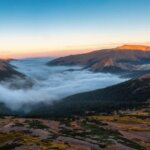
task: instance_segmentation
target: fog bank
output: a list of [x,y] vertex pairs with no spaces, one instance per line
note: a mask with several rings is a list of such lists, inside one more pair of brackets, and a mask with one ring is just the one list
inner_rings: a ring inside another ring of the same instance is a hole
[[[49,58],[36,58],[32,59],[25,59],[14,61],[10,63],[18,68],[15,68],[20,72],[26,75],[27,75],[28,78],[32,80],[33,84],[33,86],[29,88],[21,88],[17,89],[10,87],[9,82],[4,82],[0,83],[0,102],[6,103],[6,107],[7,106],[13,110],[17,110],[17,109],[21,108],[22,105],[27,104],[35,104],[39,102],[51,103],[54,101],[59,100],[70,95],[82,92],[89,91],[106,87],[115,84],[125,81],[126,80],[118,77],[120,76],[110,74],[108,73],[94,73],[87,70],[82,70],[81,67],[65,66],[58,66],[54,67],[44,65],[51,59]],[[14,79],[16,80],[12,82],[16,82],[18,84],[22,84],[22,83],[21,79]]]

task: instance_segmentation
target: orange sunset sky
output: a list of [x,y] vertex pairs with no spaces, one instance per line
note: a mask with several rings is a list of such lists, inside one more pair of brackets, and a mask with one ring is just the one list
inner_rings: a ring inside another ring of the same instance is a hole
[[0,3],[0,58],[6,58],[4,57],[15,58],[33,57],[46,56],[60,56],[79,53],[84,53],[89,51],[101,49],[106,48],[113,48],[119,46],[123,44],[135,44],[150,45],[150,1],[148,0],[78,0],[2,0]]

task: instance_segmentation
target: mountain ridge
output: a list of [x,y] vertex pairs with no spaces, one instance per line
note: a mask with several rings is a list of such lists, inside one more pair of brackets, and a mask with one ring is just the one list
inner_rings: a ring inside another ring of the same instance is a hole
[[[78,65],[83,66],[83,67],[95,72],[108,72],[113,73],[113,72],[117,73],[124,72],[134,72],[138,71],[139,67],[138,65],[142,65],[145,64],[150,63],[150,51],[148,50],[143,50],[144,49],[150,49],[146,47],[148,46],[142,46],[143,49],[141,50],[135,49],[133,49],[137,47],[136,46],[132,46],[127,45],[116,48],[110,49],[104,49],[91,52],[83,54],[71,55],[58,58],[51,61],[46,64],[49,65]],[[135,47],[131,49],[127,49],[130,47]],[[150,69],[150,68],[148,69],[149,71]]]
[[146,51],[150,51],[150,46],[140,45],[134,45],[127,44],[120,46],[114,49],[123,50],[139,50]]

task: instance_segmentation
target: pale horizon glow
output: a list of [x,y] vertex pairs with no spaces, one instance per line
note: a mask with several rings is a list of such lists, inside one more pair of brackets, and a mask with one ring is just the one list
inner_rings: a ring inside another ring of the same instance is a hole
[[[88,37],[86,33],[85,35],[87,36],[82,35],[78,36],[78,35],[74,36],[62,37],[64,36],[56,37],[45,36],[41,37],[37,37],[29,36],[31,37],[25,36],[19,36],[5,37],[4,35],[2,39],[0,36],[0,53],[1,53],[0,57],[3,58],[16,58],[35,57],[39,57],[52,56],[56,57],[74,54],[90,52],[91,51],[103,49],[108,48],[113,48],[126,44],[135,44],[146,45],[150,46],[150,42],[144,42],[147,40],[140,40],[140,37],[136,39],[132,40],[133,39],[132,37],[126,41],[122,39],[126,39],[127,38],[123,38],[115,39],[115,37],[112,43],[110,35],[109,38],[102,36],[104,37],[102,37],[98,35],[93,35],[93,37],[91,33]],[[114,41],[119,41],[117,42]]]

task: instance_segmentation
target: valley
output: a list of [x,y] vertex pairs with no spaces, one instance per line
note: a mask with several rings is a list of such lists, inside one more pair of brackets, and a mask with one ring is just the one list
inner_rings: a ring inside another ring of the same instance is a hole
[[85,54],[71,56],[67,56],[62,58],[35,58],[0,61],[0,78],[1,76],[0,88],[0,150],[87,150],[150,150],[150,105],[150,88],[149,47],[141,47],[140,51],[135,45],[135,49],[129,50],[130,46],[126,45],[118,48],[107,50],[102,50]]
[[150,0],[0,0],[0,150],[150,150]]

